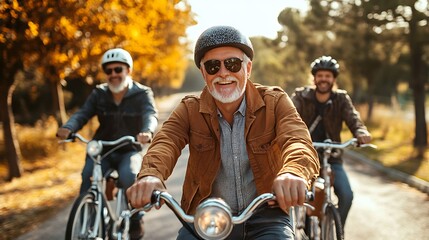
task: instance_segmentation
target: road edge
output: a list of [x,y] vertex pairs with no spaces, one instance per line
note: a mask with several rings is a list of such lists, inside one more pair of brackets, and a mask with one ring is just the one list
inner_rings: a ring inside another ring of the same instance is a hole
[[348,158],[354,161],[359,161],[369,165],[378,170],[384,173],[391,178],[404,183],[414,188],[415,188],[424,193],[429,194],[429,182],[416,177],[397,170],[392,168],[387,167],[376,161],[369,159],[362,154],[352,150],[344,150],[344,157]]

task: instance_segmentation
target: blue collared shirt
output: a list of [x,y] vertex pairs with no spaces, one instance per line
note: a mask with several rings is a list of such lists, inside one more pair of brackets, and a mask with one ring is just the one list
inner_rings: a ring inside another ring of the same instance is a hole
[[255,186],[253,173],[251,169],[246,147],[245,132],[244,134],[245,122],[246,102],[244,97],[238,109],[234,114],[232,127],[222,116],[222,115],[218,109],[218,117],[220,126],[221,138],[220,142],[221,146],[221,166],[213,186],[212,197],[219,197],[225,200],[229,205],[235,214],[241,211],[250,204],[250,203],[257,195],[256,186]]

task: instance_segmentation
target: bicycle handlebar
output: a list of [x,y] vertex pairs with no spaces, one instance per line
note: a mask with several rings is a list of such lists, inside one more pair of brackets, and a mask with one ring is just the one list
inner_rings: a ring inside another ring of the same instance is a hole
[[[131,136],[124,136],[120,138],[112,141],[100,140],[95,140],[99,143],[104,146],[114,146],[119,145],[119,144],[128,142],[134,145],[141,145],[141,143],[135,140],[135,138]],[[89,143],[90,141],[78,133],[71,133],[69,137],[69,138],[59,141],[62,142],[71,142],[75,141],[76,138],[80,140],[81,142],[85,143]]]
[[[153,207],[153,206],[160,207],[161,199],[164,200],[168,207],[179,217],[185,221],[189,223],[194,223],[194,216],[186,214],[183,210],[178,202],[168,192],[155,190],[153,193],[151,203],[149,203],[142,208],[138,209],[133,209],[130,214],[132,215],[140,211],[147,211]],[[265,203],[272,200],[276,200],[275,194],[270,193],[265,193],[256,197],[240,214],[236,216],[232,216],[232,224],[239,224],[244,222],[252,216],[256,209],[263,205]],[[312,192],[306,192],[306,200],[311,201],[315,198]],[[307,207],[313,208],[310,204],[305,203],[303,204]],[[200,207],[204,207],[204,202],[198,206]],[[208,199],[209,202],[214,199]]]
[[377,147],[376,145],[372,144],[359,144],[357,138],[351,138],[351,139],[345,142],[341,143],[337,143],[333,142],[330,140],[323,142],[313,142],[313,146],[317,148],[325,148],[342,149],[346,148],[350,146],[359,147],[370,147],[376,149]]

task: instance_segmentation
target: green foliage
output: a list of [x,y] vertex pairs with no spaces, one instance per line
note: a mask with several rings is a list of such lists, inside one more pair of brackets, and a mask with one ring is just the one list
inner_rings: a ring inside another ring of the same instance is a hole
[[184,81],[181,88],[181,91],[186,92],[201,91],[204,87],[205,85],[205,81],[200,71],[195,65],[193,61],[194,60],[189,60],[188,65],[187,71],[186,72]]
[[[421,45],[422,49],[420,58],[427,62],[421,66],[420,72],[426,72],[425,79],[428,80],[429,46],[429,28],[427,27],[429,18],[429,5],[423,1],[377,1],[309,0],[310,9],[305,15],[294,9],[287,8],[282,11],[278,18],[279,23],[283,26],[283,30],[278,33],[278,38],[272,41],[268,40],[259,41],[253,38],[256,55],[254,75],[266,79],[275,85],[288,86],[310,83],[308,74],[311,61],[322,55],[331,55],[339,61],[340,65],[339,86],[349,91],[358,102],[364,101],[368,102],[377,101],[389,104],[389,100],[397,96],[397,86],[401,83],[413,79],[412,73],[416,71],[410,57],[413,47]],[[415,30],[415,35],[412,35],[412,21],[418,21]],[[412,43],[408,41],[414,36],[417,40]]]
[[368,116],[371,120],[373,104],[377,103],[392,104],[399,101],[401,96],[397,89],[406,82],[412,91],[415,110],[416,128],[414,145],[424,148],[427,144],[425,112],[425,97],[429,75],[429,3],[425,0],[395,0],[389,1],[373,0],[369,1],[351,0],[309,0],[309,11],[303,14],[296,10],[287,8],[280,13],[278,20],[283,27],[275,40],[260,40],[254,39],[256,56],[253,75],[256,79],[270,84],[283,86],[289,94],[296,85],[304,85],[308,83],[311,62],[322,55],[330,55],[339,61],[340,67],[340,74],[337,81],[339,87],[347,90],[356,102],[365,102],[369,104]]

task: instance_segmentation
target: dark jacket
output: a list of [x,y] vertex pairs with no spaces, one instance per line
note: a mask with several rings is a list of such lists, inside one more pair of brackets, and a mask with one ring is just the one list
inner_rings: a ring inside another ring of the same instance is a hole
[[[332,90],[330,101],[329,99],[326,104],[322,119],[323,124],[328,138],[335,142],[341,142],[340,134],[343,126],[343,121],[347,126],[355,138],[362,133],[367,133],[367,129],[361,119],[359,113],[355,108],[350,97],[345,90]],[[294,104],[301,117],[309,128],[317,116],[316,109],[315,87],[300,87],[302,88],[297,88],[291,97]],[[336,159],[330,159],[330,162],[342,162],[341,158]]]
[[[248,81],[245,93],[246,100],[245,131],[246,146],[258,194],[271,192],[274,178],[283,173],[289,172],[306,179],[309,185],[317,176],[320,167],[316,151],[313,147],[309,133],[287,94],[279,88],[273,87],[267,87]],[[189,144],[189,153],[188,165],[183,186],[183,194],[181,200],[183,209],[188,213],[193,213],[200,202],[210,196],[214,180],[221,165],[220,136],[220,130],[215,102],[206,87],[200,96],[188,96],[182,100],[156,135],[145,156],[138,178],[149,175],[165,180],[170,176],[183,148]]]
[[69,129],[73,132],[80,130],[95,114],[98,118],[99,126],[93,138],[99,140],[115,140],[123,136],[129,135],[134,137],[141,132],[150,132],[154,133],[158,124],[157,111],[152,90],[148,87],[133,81],[132,87],[127,92],[119,105],[114,104],[113,96],[106,83],[98,85],[91,93],[82,107],[74,114],[73,114],[63,127]]

